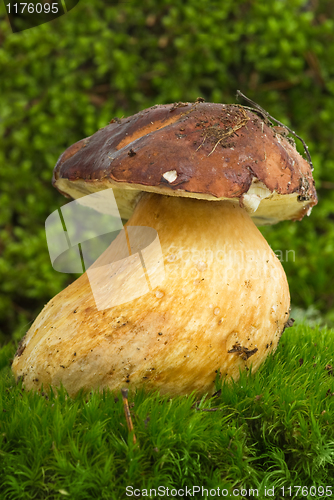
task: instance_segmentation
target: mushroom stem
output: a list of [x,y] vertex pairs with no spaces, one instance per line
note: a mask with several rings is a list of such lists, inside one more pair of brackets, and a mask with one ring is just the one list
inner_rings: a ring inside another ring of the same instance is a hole
[[[275,349],[289,316],[289,289],[284,271],[278,259],[245,210],[232,202],[216,202],[147,193],[143,195],[126,227],[129,232],[132,226],[144,226],[155,229],[158,233],[164,261],[165,279],[137,298],[108,309],[97,309],[86,273],[50,301],[40,314],[25,337],[23,346],[14,359],[13,368],[16,377],[23,376],[25,386],[29,389],[63,384],[71,395],[82,389],[108,388],[119,391],[127,381],[132,387],[158,388],[161,393],[188,394],[193,391],[212,392],[217,371],[238,380],[240,369],[258,368],[269,352]],[[94,267],[110,262],[118,243],[117,238],[98,260]],[[131,278],[129,269],[129,281],[124,283],[124,289],[131,294],[139,285]]]

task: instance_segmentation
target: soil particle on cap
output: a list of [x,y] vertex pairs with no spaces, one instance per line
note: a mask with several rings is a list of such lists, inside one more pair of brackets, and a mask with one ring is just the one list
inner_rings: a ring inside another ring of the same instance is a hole
[[301,202],[306,201],[307,201],[310,199],[309,192],[309,187],[310,189],[309,181],[305,178],[307,177],[302,176],[299,180],[299,195],[297,198],[297,200]]
[[271,130],[273,131],[275,135],[279,135],[286,139],[290,144],[291,145],[296,149],[296,145],[295,141],[293,137],[289,136],[290,132],[284,125],[284,127],[280,126],[271,126]]
[[181,102],[177,102],[176,104],[175,102],[169,111],[170,112],[174,111],[176,109],[181,107],[185,107],[188,106],[188,103]]
[[204,145],[205,141],[208,140],[215,145],[208,156],[214,152],[219,143],[223,148],[230,148],[235,146],[235,143],[231,142],[230,138],[234,135],[239,135],[235,132],[242,128],[250,119],[243,108],[240,106],[236,106],[230,105],[228,109],[224,108],[222,114],[219,118],[220,122],[214,122],[210,124],[208,120],[203,120],[195,125],[203,128],[202,136],[205,138],[199,148]]
[[272,126],[271,129],[273,131],[277,134],[282,135],[280,136],[287,137],[289,135],[289,131],[286,127],[278,126]]
[[136,153],[133,149],[132,147],[128,152],[128,156],[130,157],[134,157],[136,154]]
[[116,123],[121,123],[121,119],[117,117],[114,117],[109,123],[109,124]]

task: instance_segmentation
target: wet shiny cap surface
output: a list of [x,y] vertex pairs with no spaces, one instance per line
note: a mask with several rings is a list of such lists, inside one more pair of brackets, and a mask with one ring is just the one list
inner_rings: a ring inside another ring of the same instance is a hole
[[[318,202],[309,163],[297,151],[292,140],[278,127],[274,127],[261,116],[240,105],[234,105],[197,102],[193,103],[178,103],[154,106],[127,118],[112,120],[110,124],[68,148],[60,157],[54,170],[53,185],[64,194],[73,198],[111,187],[120,190],[130,190],[126,197],[131,211],[139,191],[150,191],[166,195],[191,197],[212,200],[230,199],[244,207],[259,224],[270,224],[286,219],[301,219]],[[270,199],[273,205],[267,209]]]

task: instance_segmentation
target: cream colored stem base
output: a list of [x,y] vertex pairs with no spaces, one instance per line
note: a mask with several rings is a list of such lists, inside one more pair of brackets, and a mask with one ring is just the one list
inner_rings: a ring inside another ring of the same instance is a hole
[[246,212],[230,202],[215,202],[144,194],[127,226],[148,226],[157,230],[162,248],[166,277],[159,287],[140,297],[125,304],[101,311],[97,310],[86,273],[50,301],[37,318],[25,337],[13,363],[15,377],[23,377],[27,389],[64,385],[71,396],[82,388],[89,390],[108,387],[115,391],[125,386],[155,388],[162,393],[187,394],[194,390],[201,392],[212,392],[217,371],[222,375],[238,379],[240,370],[252,365],[254,371],[276,346],[289,316],[289,292],[285,273],[279,261]]

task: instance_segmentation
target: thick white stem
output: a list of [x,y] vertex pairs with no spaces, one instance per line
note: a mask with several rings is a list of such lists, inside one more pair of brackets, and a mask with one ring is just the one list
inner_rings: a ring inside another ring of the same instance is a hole
[[[288,319],[290,298],[287,281],[281,264],[244,209],[230,202],[217,202],[144,194],[126,227],[143,226],[154,228],[159,236],[164,262],[165,279],[147,293],[135,299],[108,309],[97,310],[86,273],[48,303],[38,317],[25,337],[20,355],[15,356],[13,369],[16,376],[23,376],[27,388],[40,388],[41,384],[64,385],[71,395],[81,388],[89,389],[107,387],[117,390],[129,381],[129,386],[157,388],[162,392],[185,394],[195,390],[202,392],[212,391],[217,369],[224,375],[238,379],[240,369],[253,365],[253,370],[257,369],[269,352],[276,348],[279,338]],[[115,251],[115,243],[100,257],[100,265],[110,262],[110,254]],[[127,288],[139,286],[135,283]]]

